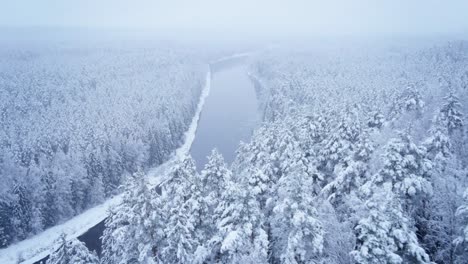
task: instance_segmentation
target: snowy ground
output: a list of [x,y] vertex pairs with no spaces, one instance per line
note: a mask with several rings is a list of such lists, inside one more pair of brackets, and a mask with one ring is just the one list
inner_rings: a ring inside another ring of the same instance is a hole
[[[50,228],[39,234],[0,250],[0,263],[4,264],[11,263],[33,263],[40,260],[48,255],[56,245],[59,238],[62,233],[66,234],[68,238],[76,238],[106,218],[109,209],[121,202],[122,195],[117,195],[102,204],[92,208],[73,218],[62,224]],[[182,156],[188,153],[194,140],[199,119],[206,99],[209,94],[211,83],[211,70],[206,74],[206,82],[199,101],[195,115],[189,128],[185,133],[185,140],[183,145],[177,149],[171,159],[158,167],[152,169],[148,172],[149,182],[153,186],[158,184],[171,166],[176,161]],[[231,59],[231,56],[225,59]]]

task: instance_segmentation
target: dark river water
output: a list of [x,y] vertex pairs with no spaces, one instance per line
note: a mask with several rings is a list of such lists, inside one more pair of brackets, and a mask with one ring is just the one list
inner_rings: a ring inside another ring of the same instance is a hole
[[237,60],[226,64],[212,66],[213,72],[212,76],[210,93],[204,105],[196,132],[196,136],[191,148],[190,153],[195,160],[198,170],[202,169],[207,160],[206,157],[210,154],[212,149],[215,148],[225,157],[226,162],[231,163],[235,157],[235,153],[240,141],[248,141],[253,131],[259,120],[258,107],[254,86],[247,73],[247,67],[245,62]]
[[[240,141],[248,141],[253,131],[260,119],[254,85],[247,73],[247,64],[245,57],[238,58],[216,63],[211,65],[212,75],[210,93],[205,102],[198,125],[195,138],[191,148],[190,153],[195,160],[198,169],[201,170],[206,162],[206,158],[211,152],[212,148],[217,148],[219,152],[223,155],[227,163],[231,163],[235,157],[235,153]],[[94,250],[100,256],[102,248],[101,238],[105,227],[103,221],[77,238],[85,243],[89,250]],[[37,263],[45,263],[48,257],[36,262]]]

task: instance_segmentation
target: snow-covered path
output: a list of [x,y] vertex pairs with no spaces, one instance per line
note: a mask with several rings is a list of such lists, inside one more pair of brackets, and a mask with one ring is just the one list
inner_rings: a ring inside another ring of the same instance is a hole
[[[62,233],[66,234],[68,238],[76,238],[105,219],[109,209],[121,203],[122,195],[117,195],[107,200],[103,203],[87,210],[64,223],[50,228],[32,237],[0,250],[0,263],[4,264],[13,263],[33,263],[38,261],[49,255]],[[209,94],[211,86],[211,69],[207,72],[205,85],[202,91],[196,111],[188,130],[184,133],[185,140],[183,145],[177,149],[172,157],[166,162],[157,167],[150,170],[147,174],[149,179],[149,183],[153,186],[157,185],[163,178],[162,176],[166,175],[169,168],[182,156],[188,153],[195,138],[198,123],[205,101]]]

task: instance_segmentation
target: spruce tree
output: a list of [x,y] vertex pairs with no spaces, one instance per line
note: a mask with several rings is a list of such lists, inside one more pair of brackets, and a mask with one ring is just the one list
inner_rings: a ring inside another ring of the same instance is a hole
[[467,188],[464,193],[463,197],[463,201],[461,205],[457,208],[456,215],[457,216],[459,220],[461,225],[460,226],[459,236],[455,239],[454,243],[460,248],[460,259],[461,261],[464,257],[464,261],[468,255],[468,188]]
[[426,197],[432,195],[432,187],[429,174],[432,164],[426,157],[426,149],[415,144],[409,134],[405,132],[399,134],[399,137],[391,140],[385,147],[386,152],[383,156],[383,167],[377,174],[373,176],[372,180],[375,184],[380,185],[384,183],[389,183],[392,187],[393,192],[408,205],[420,202]]
[[374,146],[370,140],[368,134],[363,132],[359,140],[355,144],[352,153],[348,156],[344,158],[340,165],[335,168],[335,178],[328,183],[321,191],[335,206],[343,205],[344,201],[349,194],[358,190],[368,179],[369,163],[372,154],[374,150]]
[[300,153],[296,153],[296,159],[290,159],[289,169],[285,173],[279,180],[276,195],[278,200],[275,204],[271,218],[271,224],[272,234],[271,241],[273,241],[272,250],[273,259],[282,263],[313,263],[318,260],[323,247],[323,230],[320,222],[317,218],[317,213],[314,204],[314,187],[315,183],[313,178],[309,173],[306,159],[301,158]]
[[328,175],[332,175],[336,167],[336,166],[341,164],[348,156],[352,155],[355,145],[359,140],[361,132],[361,127],[357,119],[349,113],[347,116],[339,121],[333,133],[332,132],[321,147],[318,158],[321,162],[321,170]]
[[458,97],[452,92],[451,92],[444,98],[444,102],[440,110],[439,118],[441,123],[447,128],[449,135],[452,135],[456,130],[460,130],[463,126],[463,118],[460,101]]
[[[210,208],[210,212],[216,207],[220,200],[226,188],[226,182],[231,181],[231,173],[228,169],[222,155],[215,149],[214,149],[208,157],[208,162],[206,163],[204,168],[201,172],[201,178],[203,186],[203,193],[207,202],[207,204]],[[211,213],[208,214],[211,215]]]
[[170,179],[164,184],[162,198],[165,204],[163,209],[167,216],[164,223],[164,237],[159,247],[160,256],[157,257],[164,263],[186,263],[194,257],[194,253],[203,242],[207,240],[204,220],[207,210],[207,206],[203,196],[202,179],[197,173],[193,159],[189,156],[185,156],[175,165],[170,175]]
[[86,247],[84,243],[76,239],[73,239],[67,242],[65,235],[62,235],[60,239],[61,239],[61,243],[59,247],[56,251],[52,253],[46,263],[49,264],[68,264],[72,263],[81,264],[100,264],[99,260],[97,256],[94,252],[90,252]]
[[220,216],[217,224],[218,232],[213,238],[211,243],[215,249],[215,261],[221,263],[267,263],[268,237],[266,231],[261,227],[265,218],[260,209],[260,205],[254,194],[250,192],[246,182],[237,183],[230,180],[221,201],[216,209],[217,214]]
[[216,225],[218,220],[218,216],[215,211],[221,201],[227,186],[227,183],[231,181],[232,175],[231,171],[227,167],[221,154],[217,150],[213,150],[211,154],[208,158],[208,162],[201,172],[201,178],[203,190],[202,189],[203,201],[206,208],[206,212],[202,212],[204,215],[203,223],[207,238],[212,236],[216,233],[217,229]]
[[371,199],[366,202],[366,206],[368,210],[368,216],[360,220],[356,227],[357,245],[355,250],[350,253],[357,263],[390,263],[394,264],[405,263],[431,263],[428,256],[424,250],[419,244],[416,235],[410,227],[410,220],[406,217],[402,208],[400,200],[393,194],[391,185],[387,183],[381,188],[375,188]]
[[157,193],[149,188],[144,173],[138,172],[130,177],[125,187],[122,203],[112,210],[105,223],[106,227],[102,238],[103,244],[103,252],[102,263],[110,264],[113,263],[126,263],[134,261],[149,263],[155,259],[158,244],[162,237],[161,202]]

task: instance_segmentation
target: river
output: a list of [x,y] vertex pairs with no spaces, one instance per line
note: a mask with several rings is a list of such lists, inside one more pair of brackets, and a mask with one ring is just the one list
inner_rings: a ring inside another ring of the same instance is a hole
[[196,163],[198,170],[202,169],[207,160],[206,157],[210,154],[212,149],[216,148],[224,157],[227,163],[231,163],[235,157],[235,153],[240,141],[248,141],[251,135],[253,130],[259,121],[258,106],[254,86],[247,74],[247,65],[244,57],[226,62],[215,64],[211,66],[212,70],[211,91],[205,103],[198,125],[195,140],[192,145],[190,152]]
[[[254,129],[257,125],[260,119],[254,85],[247,73],[247,55],[238,57],[213,63],[210,66],[212,73],[210,93],[205,102],[197,127],[195,139],[191,147],[190,152],[196,163],[198,170],[201,170],[206,162],[206,157],[210,154],[212,149],[216,148],[224,156],[226,163],[231,163],[235,157],[235,153],[240,141],[248,141]],[[100,238],[104,229],[104,220],[77,238],[83,241],[90,250],[95,250],[100,256],[102,246]],[[46,263],[47,257],[35,263]]]

